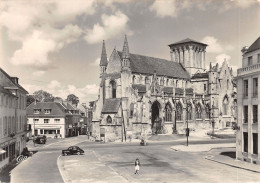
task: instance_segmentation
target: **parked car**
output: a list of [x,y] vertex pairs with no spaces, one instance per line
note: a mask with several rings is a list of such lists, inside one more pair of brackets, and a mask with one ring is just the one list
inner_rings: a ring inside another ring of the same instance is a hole
[[36,136],[33,140],[34,143],[43,144],[45,144],[47,140],[45,135],[40,135],[42,136]]
[[70,146],[68,149],[64,150],[62,150],[62,154],[63,156],[76,154],[79,155],[84,153],[84,150],[83,150],[77,146]]

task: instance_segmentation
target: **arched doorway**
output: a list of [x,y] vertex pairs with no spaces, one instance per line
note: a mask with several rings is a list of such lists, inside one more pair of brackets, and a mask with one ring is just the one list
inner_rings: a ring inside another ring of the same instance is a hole
[[160,103],[157,101],[155,101],[152,105],[151,110],[152,108],[152,116],[151,121],[152,119],[151,123],[152,121],[152,132],[156,134],[161,134],[162,132],[162,120],[160,118]]

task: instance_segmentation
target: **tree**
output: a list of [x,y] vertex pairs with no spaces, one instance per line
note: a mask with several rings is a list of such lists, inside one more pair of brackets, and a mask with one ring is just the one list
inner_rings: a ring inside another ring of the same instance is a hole
[[28,106],[35,101],[35,99],[33,95],[28,95],[27,97],[26,108]]
[[69,94],[67,97],[67,101],[71,101],[73,105],[74,104],[77,106],[79,102],[79,98],[73,94]]
[[54,97],[52,96],[53,95],[47,92],[42,90],[37,90],[39,91],[35,91],[33,94],[36,100],[36,101],[41,102],[52,102],[54,101]]

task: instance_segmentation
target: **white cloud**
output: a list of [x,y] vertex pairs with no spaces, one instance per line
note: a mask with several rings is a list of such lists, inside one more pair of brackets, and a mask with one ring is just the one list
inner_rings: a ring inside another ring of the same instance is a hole
[[92,65],[97,66],[100,64],[100,58],[97,58],[92,64]]
[[216,63],[217,63],[221,66],[224,61],[224,60],[229,61],[231,60],[231,56],[230,56],[226,54],[219,54],[221,55],[217,55],[216,58]]
[[226,54],[220,54],[216,56],[216,62],[215,62],[211,64],[216,65],[218,62],[218,64],[220,68],[225,60],[226,60],[230,68],[231,67],[232,67],[233,73],[233,74],[235,77],[237,72],[238,66],[232,65],[230,64],[231,56]]
[[175,0],[170,1],[168,0],[163,1],[161,0],[157,0],[149,7],[150,11],[154,11],[158,17],[162,17],[161,18],[169,16],[170,17],[176,17],[178,14],[177,1]]
[[77,40],[82,33],[81,29],[76,25],[68,24],[76,19],[80,15],[91,15],[95,13],[96,1],[92,0],[84,1],[86,0],[65,0],[61,1],[51,0],[46,1],[3,1],[1,5],[1,10],[0,14],[1,22],[1,28],[6,27],[9,38],[22,44],[21,48],[15,51],[10,61],[15,65],[23,65],[36,67],[40,68],[48,65],[51,61],[49,57],[50,53],[54,52],[58,52],[65,46]]
[[55,89],[61,87],[61,83],[56,80],[53,80],[46,86],[50,89]]
[[260,1],[258,0],[231,0],[231,2],[234,2],[236,6],[243,8],[248,8],[256,3],[260,3]]
[[116,35],[128,32],[130,35],[131,33],[132,32],[128,30],[127,24],[129,20],[129,18],[124,14],[120,11],[115,12],[115,14],[111,15],[109,15],[103,14],[101,18],[102,22],[102,26],[98,23],[93,26],[93,29],[87,29],[86,32],[86,36],[83,38],[90,44],[92,44],[101,42],[102,40],[106,40],[118,36]]
[[207,50],[207,52],[214,53],[218,53],[223,51],[223,50],[222,46],[221,46],[216,38],[211,36],[208,36],[204,37],[201,41],[201,42],[206,44],[208,45]]
[[45,74],[46,71],[35,71],[34,73],[33,71],[33,76],[35,76],[39,77]]

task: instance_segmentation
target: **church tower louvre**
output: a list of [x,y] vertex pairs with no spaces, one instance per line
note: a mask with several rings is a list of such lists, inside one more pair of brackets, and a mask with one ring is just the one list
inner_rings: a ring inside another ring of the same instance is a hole
[[179,63],[183,65],[188,72],[189,72],[190,76],[194,75],[197,71],[202,72],[200,73],[205,72],[206,67],[205,66],[205,56],[207,44],[201,43],[197,41],[188,38],[181,41],[173,43],[167,46],[169,46],[170,47],[171,61]]
[[100,69],[100,73],[101,77],[105,72],[106,74],[106,69],[108,64],[106,50],[105,45],[105,41],[103,40],[102,50],[101,54],[100,65],[99,63]]

